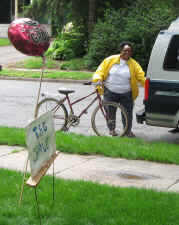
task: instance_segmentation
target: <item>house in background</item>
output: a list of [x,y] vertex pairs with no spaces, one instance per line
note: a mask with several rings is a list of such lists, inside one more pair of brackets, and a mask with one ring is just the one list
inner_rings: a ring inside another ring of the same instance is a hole
[[[24,6],[28,6],[34,0],[1,0],[0,13],[0,38],[7,38],[7,33],[9,24],[14,20],[14,19],[19,18]],[[51,26],[48,24],[44,24],[50,36],[51,36]]]

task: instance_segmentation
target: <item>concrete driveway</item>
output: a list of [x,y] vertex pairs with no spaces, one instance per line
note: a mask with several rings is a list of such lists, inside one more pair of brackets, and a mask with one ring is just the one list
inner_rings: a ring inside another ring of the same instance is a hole
[[0,65],[5,66],[7,66],[9,64],[14,63],[18,61],[25,60],[23,59],[28,58],[32,56],[28,56],[24,54],[23,54],[17,50],[12,46],[3,46],[5,47],[0,47]]

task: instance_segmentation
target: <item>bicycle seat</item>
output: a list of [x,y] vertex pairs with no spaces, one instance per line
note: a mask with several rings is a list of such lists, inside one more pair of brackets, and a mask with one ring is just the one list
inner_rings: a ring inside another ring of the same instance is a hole
[[73,90],[68,90],[60,89],[58,91],[59,93],[67,95],[68,94],[76,92]]

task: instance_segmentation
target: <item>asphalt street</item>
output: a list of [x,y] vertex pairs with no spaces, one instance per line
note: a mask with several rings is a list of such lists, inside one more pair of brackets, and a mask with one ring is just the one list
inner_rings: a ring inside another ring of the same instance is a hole
[[[6,126],[25,127],[28,125],[29,121],[33,120],[35,107],[37,101],[37,97],[39,86],[39,81],[29,81],[7,80],[1,80],[0,99],[1,104],[0,117],[0,126]],[[148,126],[144,124],[137,124],[135,117],[135,113],[142,108],[143,96],[143,88],[140,88],[140,94],[138,98],[135,103],[134,111],[133,130],[137,136],[145,140],[158,141],[178,142],[178,134],[172,134],[168,132],[168,128],[160,128],[156,127]],[[45,92],[54,97],[59,98],[58,89],[61,88],[74,89],[75,93],[71,95],[72,100],[76,100],[78,98],[83,96],[93,90],[93,86],[85,86],[80,83],[49,82],[42,82],[41,93]],[[70,131],[77,133],[81,133],[87,135],[94,135],[90,122],[91,113],[95,106],[95,104],[82,118],[79,126],[70,129]],[[91,97],[89,99],[77,104],[75,110],[77,113],[90,101]]]

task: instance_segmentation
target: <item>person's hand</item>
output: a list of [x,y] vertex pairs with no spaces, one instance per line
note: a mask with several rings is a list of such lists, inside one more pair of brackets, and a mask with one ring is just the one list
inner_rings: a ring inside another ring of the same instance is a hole
[[97,80],[99,81],[95,82],[96,89],[97,89],[99,94],[103,95],[104,91],[104,86],[102,81],[101,80]]
[[100,86],[101,85],[102,87],[103,83],[101,80],[99,80],[95,83],[97,87],[98,84]]

